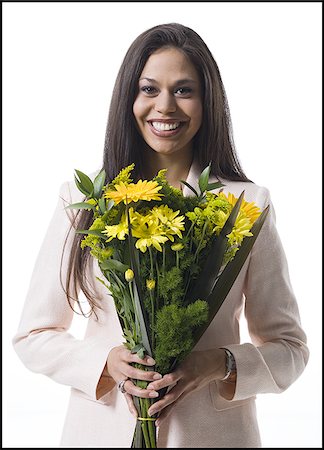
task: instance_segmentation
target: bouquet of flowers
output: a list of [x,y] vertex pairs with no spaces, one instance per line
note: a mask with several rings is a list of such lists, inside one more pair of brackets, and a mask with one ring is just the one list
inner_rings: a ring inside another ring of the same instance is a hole
[[[216,193],[210,192],[222,187],[221,183],[209,183],[210,165],[206,167],[199,177],[199,193],[185,181],[182,181],[195,195],[185,197],[180,190],[169,185],[166,179],[166,170],[162,170],[151,180],[140,180],[135,184],[131,178],[134,163],[120,171],[117,177],[105,185],[106,175],[104,169],[92,180],[83,172],[76,170],[75,182],[79,190],[86,196],[83,202],[72,204],[66,208],[87,209],[93,212],[93,222],[89,229],[76,231],[85,235],[81,243],[81,248],[90,247],[90,254],[97,260],[104,279],[97,279],[106,286],[113,298],[123,332],[124,344],[131,352],[136,353],[142,358],[147,354],[156,360],[156,367],[137,366],[144,370],[156,370],[163,374],[170,372],[194,347],[217,313],[239,273],[266,218],[268,206],[262,213],[256,204],[244,201],[244,190],[238,199],[231,194],[226,195],[220,190]],[[131,448],[156,448],[156,428],[154,424],[155,417],[149,417],[147,410],[156,399],[133,397],[138,411],[138,418]],[[144,389],[149,382],[138,380],[132,381]]]

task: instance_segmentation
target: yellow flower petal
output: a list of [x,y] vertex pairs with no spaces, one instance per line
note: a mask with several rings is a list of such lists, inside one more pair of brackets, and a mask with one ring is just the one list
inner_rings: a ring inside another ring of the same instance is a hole
[[127,184],[121,181],[119,184],[115,184],[114,186],[116,190],[109,190],[103,195],[107,198],[113,199],[116,205],[123,201],[124,203],[137,202],[141,200],[149,201],[154,200],[160,200],[163,195],[157,192],[163,188],[155,181],[140,180],[135,184],[133,183]]

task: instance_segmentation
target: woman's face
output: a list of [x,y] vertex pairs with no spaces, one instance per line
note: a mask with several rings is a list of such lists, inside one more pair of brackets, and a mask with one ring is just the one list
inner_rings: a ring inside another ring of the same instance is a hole
[[147,61],[139,80],[139,90],[133,106],[133,111],[139,131],[147,144],[156,152],[165,155],[170,155],[176,152],[190,152],[192,148],[192,140],[199,129],[202,121],[202,103],[200,82],[197,71],[186,55],[175,48],[163,48],[152,54]]

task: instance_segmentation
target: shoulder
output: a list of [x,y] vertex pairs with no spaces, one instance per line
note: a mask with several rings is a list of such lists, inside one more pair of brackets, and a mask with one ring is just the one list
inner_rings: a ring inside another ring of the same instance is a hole
[[[209,180],[210,184],[211,183],[219,181],[224,185],[222,188],[223,192],[226,194],[230,193],[237,197],[244,191],[244,199],[249,202],[255,202],[256,205],[262,209],[270,203],[270,195],[269,190],[267,187],[259,185],[249,181],[231,181],[211,174]],[[188,183],[195,188],[198,189],[198,180],[202,170],[197,160],[194,159],[189,172],[187,180]],[[184,189],[184,193],[188,193],[188,189]],[[214,191],[216,193],[220,190],[218,189]]]

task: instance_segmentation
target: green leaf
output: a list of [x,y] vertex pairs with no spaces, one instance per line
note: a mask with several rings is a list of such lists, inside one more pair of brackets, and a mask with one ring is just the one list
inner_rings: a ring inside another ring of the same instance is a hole
[[96,236],[106,240],[108,238],[98,230],[77,230],[76,233],[79,234],[88,234]]
[[220,188],[221,187],[226,186],[220,182],[215,182],[213,183],[208,183],[206,190],[207,191],[208,191]]
[[138,352],[138,350],[141,350],[139,349],[144,348],[142,344],[138,344],[136,345],[131,349],[131,353],[133,354]]
[[180,180],[180,182],[184,184],[186,186],[198,197],[199,195],[197,192],[190,184],[183,180]]
[[[118,290],[116,289],[117,287],[115,282],[114,284],[112,281],[109,276],[109,271],[104,271],[106,270],[101,269],[101,271],[105,278],[110,284],[112,287],[114,285],[115,290]],[[123,329],[124,325],[123,321],[119,314],[118,313],[119,324],[120,322],[121,329]],[[108,287],[109,292],[111,293],[111,289],[112,288]],[[116,306],[115,298],[113,297],[115,304]],[[117,309],[117,306],[116,307]]]
[[106,211],[106,202],[105,198],[101,197],[98,202],[98,205],[101,213],[104,214]]
[[[131,352],[132,354],[137,353],[140,358],[143,359],[145,355],[145,351],[146,351],[144,346],[141,343],[136,345],[131,349]],[[141,356],[142,355],[144,356]]]
[[108,259],[101,263],[100,264],[100,268],[103,270],[115,270],[119,272],[124,273],[129,269],[129,267],[118,260],[110,259]]
[[208,327],[226,298],[239,273],[243,266],[260,232],[269,211],[269,206],[267,206],[256,221],[251,229],[253,236],[245,237],[233,260],[228,263],[219,277],[210,295],[208,296],[207,301],[209,305],[209,320],[201,326],[194,334],[195,343],[196,344]]
[[95,178],[93,184],[93,197],[97,199],[99,199],[101,196],[102,190],[105,182],[106,174],[104,168]]
[[[152,348],[152,344],[150,336],[148,332],[150,329],[147,317],[145,313],[145,309],[142,298],[139,272],[140,274],[140,267],[138,253],[136,258],[135,250],[134,239],[132,235],[131,225],[129,213],[129,207],[126,202],[126,212],[128,224],[128,232],[129,254],[130,255],[131,267],[134,273],[133,287],[134,299],[134,308],[139,322],[141,334],[142,342],[147,354],[153,358]],[[147,369],[152,371],[153,369]]]
[[89,194],[87,190],[85,190],[80,182],[76,177],[76,176],[74,177],[75,183],[77,187],[82,193],[88,197],[89,197]]
[[228,240],[227,235],[231,232],[236,220],[244,195],[244,191],[242,191],[221,231],[219,235],[215,237],[211,245],[209,253],[201,273],[195,281],[193,287],[188,289],[184,304],[186,305],[195,301],[199,298],[205,300],[211,293],[221,267]]
[[198,182],[201,192],[202,195],[207,189],[208,183],[211,167],[211,162],[202,172],[199,177]]
[[75,181],[79,190],[89,197],[93,196],[93,191],[94,187],[92,182],[90,178],[87,175],[80,171],[75,169],[76,174],[75,177]]
[[109,291],[110,293],[110,286],[103,280],[96,276],[95,278],[105,286]]
[[107,207],[107,211],[110,211],[114,205],[115,203],[113,199],[110,199],[108,202]]
[[90,209],[94,210],[95,209],[95,205],[92,205],[86,202],[81,202],[77,203],[71,204],[65,207],[65,209],[86,209],[90,210]]
[[137,353],[140,359],[144,359],[145,355],[145,349],[143,346]]

